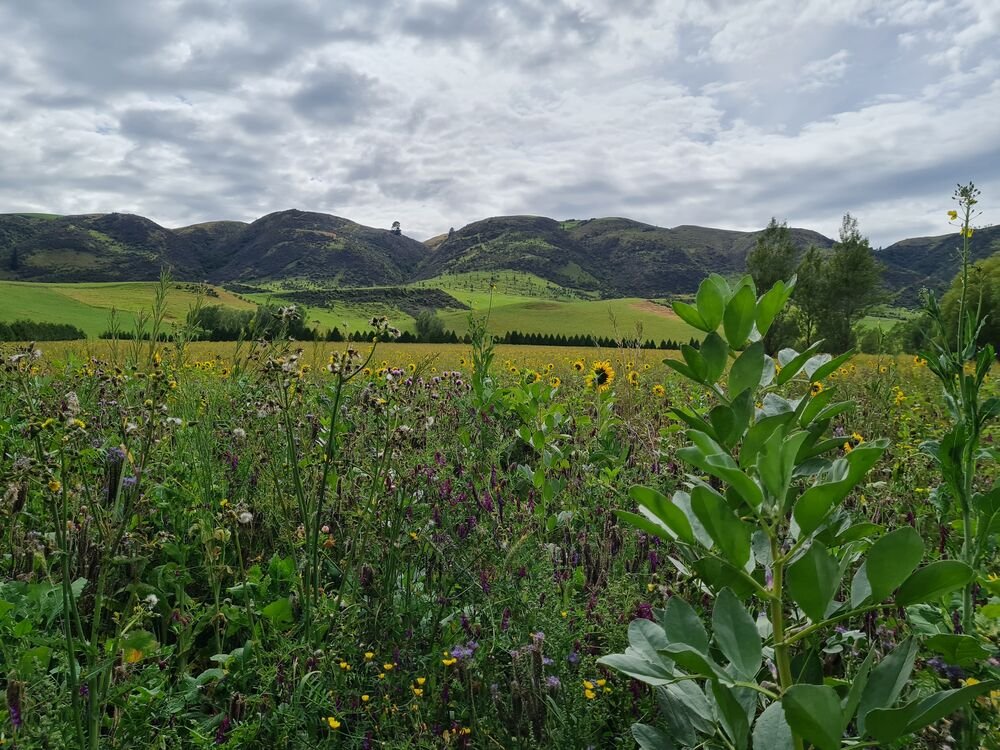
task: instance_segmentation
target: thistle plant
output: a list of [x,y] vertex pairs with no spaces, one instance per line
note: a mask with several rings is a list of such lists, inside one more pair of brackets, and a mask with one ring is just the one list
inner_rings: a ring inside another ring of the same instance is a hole
[[819,354],[820,341],[800,352],[785,348],[773,358],[765,354],[763,338],[792,293],[794,282],[779,282],[759,297],[749,276],[732,285],[716,274],[702,282],[693,305],[675,302],[677,315],[707,335],[699,348],[681,347],[682,360],[665,360],[667,365],[711,394],[712,407],[703,412],[676,407],[672,412],[686,425],[689,444],[676,453],[689,467],[682,489],[669,498],[652,487],[632,487],[640,512],[618,512],[621,519],[669,544],[675,568],[692,578],[710,600],[711,621],[709,629],[691,604],[675,595],[653,620],[633,620],[626,652],[603,657],[600,662],[655,687],[667,729],[640,723],[632,731],[642,748],[700,747],[771,750],[886,746],[944,717],[1000,683],[985,682],[908,699],[900,704],[918,653],[917,641],[907,637],[881,659],[874,645],[861,663],[832,671],[817,656],[838,637],[836,627],[924,602],[936,602],[973,581],[975,573],[965,560],[941,560],[924,565],[924,542],[909,525],[890,531],[848,514],[847,501],[888,447],[885,439],[852,443],[832,433],[834,419],[853,409],[853,403],[835,401],[837,389],[822,383],[850,357]]
[[[970,242],[974,232],[972,222],[980,213],[976,208],[981,192],[971,183],[957,187],[953,197],[959,207],[948,212],[950,220],[958,224],[962,244],[959,251],[960,271],[960,294],[957,321],[948,321],[932,292],[925,295],[925,308],[935,329],[928,350],[922,353],[928,368],[940,380],[949,423],[940,440],[927,441],[920,447],[937,463],[943,483],[933,492],[938,507],[958,520],[962,536],[959,558],[977,573],[964,586],[961,599],[961,618],[952,631],[938,636],[954,649],[964,645],[963,666],[990,655],[993,647],[979,642],[975,618],[974,588],[981,585],[1000,591],[982,568],[985,556],[1000,528],[1000,480],[988,487],[983,477],[985,465],[997,462],[1000,452],[982,445],[983,429],[1000,415],[1000,398],[986,396],[983,385],[996,359],[996,352],[991,344],[979,344],[979,334],[985,322],[980,300],[969,299]],[[968,721],[963,738],[966,748],[975,746],[975,723]]]

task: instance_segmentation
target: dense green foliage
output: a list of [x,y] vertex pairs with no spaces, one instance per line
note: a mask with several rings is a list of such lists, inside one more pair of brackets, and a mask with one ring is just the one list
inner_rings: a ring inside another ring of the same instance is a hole
[[73,325],[34,321],[21,319],[10,322],[0,321],[0,341],[11,342],[44,341],[57,341],[76,340],[86,338],[86,334],[81,330]]
[[[970,266],[967,282],[967,299],[972,310],[977,310],[983,322],[978,334],[978,343],[991,345],[1000,351],[1000,251],[986,259]],[[959,313],[963,291],[962,274],[958,274],[941,300],[941,307],[948,322],[948,330],[957,331],[959,327]]]

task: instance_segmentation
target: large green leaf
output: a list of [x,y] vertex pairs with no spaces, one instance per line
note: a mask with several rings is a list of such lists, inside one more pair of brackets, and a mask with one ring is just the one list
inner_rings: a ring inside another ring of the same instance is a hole
[[787,284],[780,280],[775,283],[772,288],[760,297],[756,306],[756,327],[761,336],[766,335],[777,315],[784,307],[792,293],[796,282],[796,278],[794,275]]
[[756,297],[753,289],[748,286],[741,286],[727,303],[724,314],[723,325],[727,340],[731,348],[735,350],[743,349],[755,323],[756,313]]
[[679,538],[686,543],[694,544],[696,540],[691,525],[683,511],[665,496],[654,489],[636,484],[630,490],[630,495],[634,500],[647,509]]
[[952,690],[941,691],[894,709],[879,708],[868,713],[865,729],[868,735],[883,743],[890,743],[903,736],[915,733],[922,728],[953,713],[967,704],[978,696],[989,692],[1000,686],[1000,681],[986,681]]
[[753,750],[794,750],[794,742],[791,729],[786,721],[782,705],[778,700],[769,705],[757,719],[752,732]]
[[811,346],[802,352],[798,353],[790,349],[783,349],[778,354],[778,359],[781,369],[777,376],[776,381],[778,385],[783,385],[795,377],[805,364],[818,350],[823,343],[820,341],[815,343]]
[[657,688],[657,695],[660,708],[667,723],[678,742],[686,747],[695,747],[698,743],[698,734],[713,735],[716,729],[714,715],[705,694],[697,682],[690,679]]
[[641,657],[657,664],[660,660],[658,652],[667,647],[669,641],[662,626],[649,620],[640,618],[632,621],[628,627],[629,649]]
[[674,312],[684,321],[696,329],[708,332],[714,330],[707,325],[701,316],[696,307],[684,302],[676,301],[671,304]]
[[635,654],[609,654],[598,659],[598,664],[610,667],[644,683],[654,686],[665,685],[677,678],[671,671],[664,668],[662,656],[655,662],[651,662]]
[[650,725],[639,723],[634,723],[631,727],[632,734],[637,743],[642,750],[673,750],[674,746],[670,735],[658,728]]
[[884,600],[910,576],[920,563],[924,553],[924,546],[920,535],[911,526],[904,526],[879,538],[868,553],[866,563],[866,572],[870,587],[870,597],[873,602],[880,602]]
[[742,676],[748,680],[752,680],[760,669],[763,657],[760,637],[754,620],[731,590],[727,588],[721,591],[715,600],[713,612],[713,635],[722,653]]
[[714,331],[722,321],[728,296],[728,284],[718,274],[713,274],[702,281],[696,294],[696,303],[698,312],[705,324],[707,331]]
[[774,500],[775,505],[779,507],[783,506],[796,464],[796,457],[803,444],[810,434],[805,431],[798,431],[786,437],[784,429],[774,432],[758,454],[757,465],[758,474],[768,492]]
[[892,705],[898,698],[910,677],[918,649],[917,641],[911,637],[902,642],[872,670],[860,700],[857,714],[859,731],[864,734],[866,717],[870,711]]
[[750,721],[745,708],[739,697],[744,689],[728,687],[718,682],[713,682],[710,687],[712,695],[715,701],[716,708],[723,730],[736,750],[744,750],[748,747],[750,731]]
[[840,584],[840,566],[821,543],[814,541],[807,551],[787,568],[787,580],[789,592],[792,598],[813,622],[818,622],[823,620]]
[[791,687],[783,694],[781,702],[786,720],[794,733],[811,743],[821,750],[839,750],[845,723],[842,717],[840,700],[837,693],[831,686],[799,684]]
[[809,535],[820,526],[833,506],[849,494],[871,468],[878,461],[888,445],[887,441],[879,440],[868,443],[863,443],[845,457],[834,462],[829,472],[820,477],[818,482],[803,492],[795,504],[793,513],[803,535]]
[[729,349],[722,337],[713,331],[702,341],[699,351],[706,367],[705,376],[706,381],[713,383],[718,381],[725,369],[728,359]]
[[680,597],[674,596],[669,599],[663,611],[661,625],[669,641],[686,644],[699,652],[707,653],[709,644],[708,634],[698,615],[688,603]]
[[736,515],[723,498],[702,485],[697,485],[691,491],[691,508],[715,544],[735,567],[742,568],[750,558],[751,526],[745,523]]
[[900,606],[904,606],[938,599],[946,594],[962,587],[974,579],[975,571],[965,563],[955,560],[940,560],[931,563],[913,573],[900,587],[895,600]]
[[734,398],[741,393],[749,389],[755,389],[760,383],[764,368],[765,357],[763,343],[758,341],[753,343],[744,350],[734,362],[730,370],[728,380],[728,387],[730,398]]

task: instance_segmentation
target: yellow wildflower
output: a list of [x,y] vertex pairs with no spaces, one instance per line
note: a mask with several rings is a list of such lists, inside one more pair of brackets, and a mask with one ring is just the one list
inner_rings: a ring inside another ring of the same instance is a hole
[[331,730],[337,730],[342,724],[336,718],[332,716],[328,716],[326,719],[327,724]]

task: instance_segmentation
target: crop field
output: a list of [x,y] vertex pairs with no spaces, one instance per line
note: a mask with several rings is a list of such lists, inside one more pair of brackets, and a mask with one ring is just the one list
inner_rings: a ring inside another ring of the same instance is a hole
[[[1000,693],[991,676],[1000,616],[994,531],[1000,530],[994,421],[985,421],[977,439],[984,449],[970,484],[978,498],[966,516],[948,500],[930,447],[954,434],[935,371],[922,357],[768,356],[742,332],[767,323],[767,305],[712,277],[728,298],[725,329],[668,361],[650,351],[494,346],[479,327],[470,346],[269,342],[238,344],[91,341],[43,344],[39,351],[5,345],[0,373],[0,474],[4,547],[0,562],[0,653],[9,684],[0,737],[20,747],[418,747],[630,747],[671,747],[663,722],[708,748],[767,747],[788,747],[792,730],[818,747],[940,747],[941,732],[973,736],[982,747],[996,747]],[[838,710],[855,683],[867,728],[852,718],[826,730],[810,720],[827,701]],[[961,376],[976,379],[986,414],[998,395],[990,357]],[[712,308],[706,294],[684,315],[711,330]]]
[[[498,274],[471,273],[440,277],[410,286],[422,289],[443,289],[479,315],[491,308],[490,331],[501,335],[508,331],[547,334],[579,334],[613,338],[634,336],[641,329],[643,339],[686,341],[698,332],[678,318],[668,306],[649,300],[626,298],[599,300],[549,283],[529,274],[510,272]],[[110,311],[114,308],[124,331],[133,329],[137,312],[151,308],[157,286],[155,282],[91,283],[45,283],[0,281],[0,322],[20,319],[76,325],[93,339],[108,329]],[[335,304],[307,307],[305,324],[323,331],[336,328],[344,332],[367,330],[372,316],[387,315],[401,330],[414,331],[414,317],[389,304]],[[286,289],[237,295],[218,287],[206,287],[212,291],[200,297],[202,305],[219,305],[236,310],[249,310],[260,304],[287,305]],[[166,324],[181,324],[199,298],[197,285],[174,282],[167,297]],[[469,310],[444,310],[439,313],[445,327],[461,336],[467,332]]]
[[[75,283],[43,283],[0,281],[0,322],[24,319],[46,322],[72,324],[83,330],[90,337],[96,337],[108,329],[110,312],[115,308],[122,328],[129,330],[134,327],[136,313],[151,307],[157,285],[153,282]],[[169,324],[183,323],[188,311],[198,300],[197,285],[175,283],[168,293],[165,321]],[[210,287],[211,294],[203,296],[204,304],[218,304],[237,309],[253,309],[253,305],[220,288]]]

